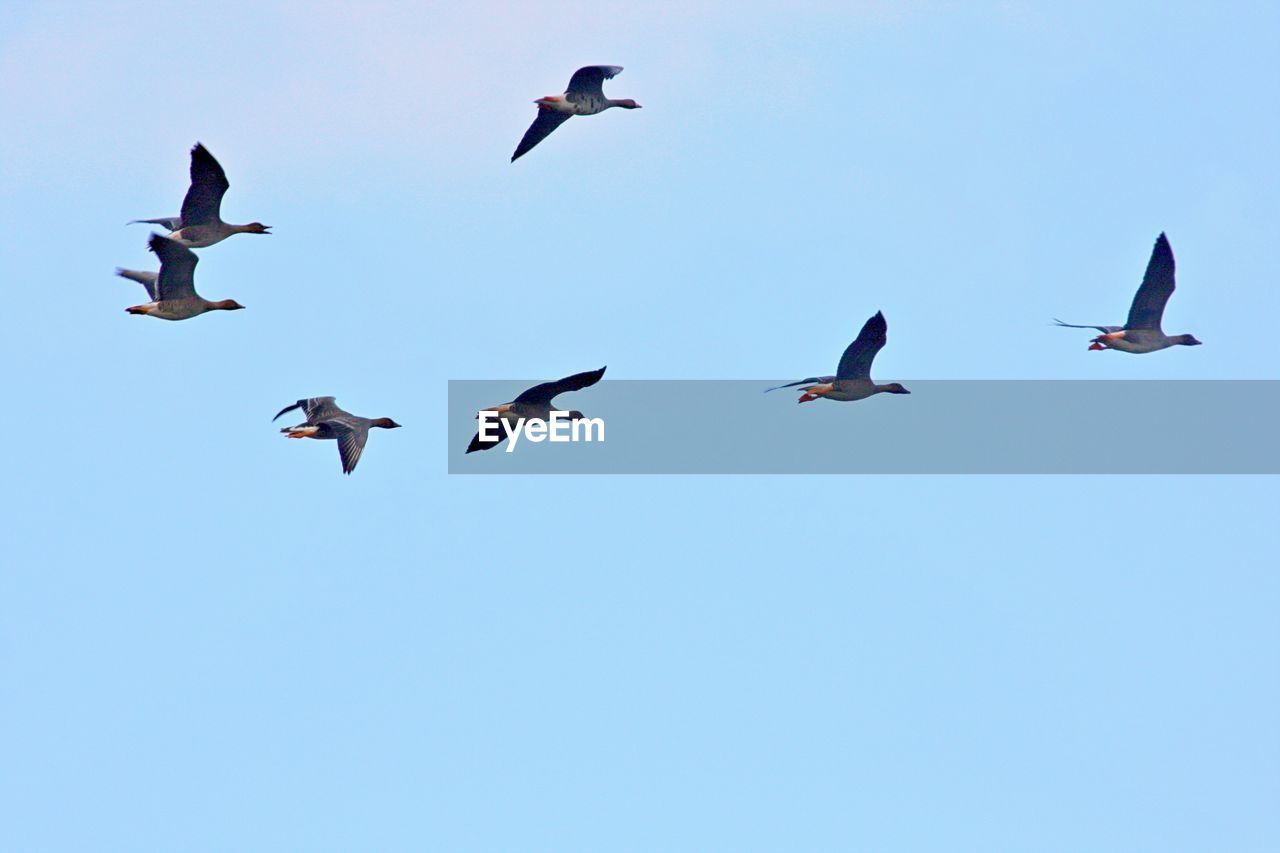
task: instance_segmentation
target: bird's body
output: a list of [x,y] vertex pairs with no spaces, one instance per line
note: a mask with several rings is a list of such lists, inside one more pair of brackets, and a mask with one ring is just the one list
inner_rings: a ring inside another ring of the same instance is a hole
[[223,222],[220,217],[220,204],[229,184],[221,165],[202,144],[197,143],[191,152],[190,184],[179,216],[136,220],[131,222],[155,224],[170,230],[168,237],[189,248],[204,248],[215,244],[235,234],[242,233],[263,234],[270,233],[269,227],[257,222],[241,225]]
[[617,104],[602,96],[598,96],[592,93],[584,93],[574,100],[567,94],[548,96],[534,101],[543,109],[572,116],[595,115]]
[[[827,382],[821,382],[802,389],[811,399],[819,397],[836,401],[858,401],[889,390],[889,386],[881,386],[869,380],[834,380]],[[811,400],[801,400],[807,402]]]
[[283,428],[281,432],[292,438],[308,438],[338,441],[341,462],[344,474],[349,474],[353,471],[361,456],[371,427],[393,429],[402,426],[389,418],[369,419],[346,412],[337,406],[334,396],[301,399],[279,411],[273,420],[294,409],[302,409],[307,418],[305,422],[292,427]]
[[[525,390],[511,402],[492,407],[483,411],[496,413],[498,420],[506,424],[513,430],[520,419],[550,421],[553,412],[560,412],[552,406],[553,399],[560,394],[582,389],[598,383],[607,368],[603,367],[598,370],[579,373],[556,381],[542,383]],[[509,430],[499,423],[489,429],[490,433],[497,432],[496,439],[488,440],[482,439],[479,429],[470,443],[466,453],[490,449],[506,439]],[[570,421],[583,418],[582,412],[571,410],[563,412]]]
[[1143,329],[1122,329],[1105,333],[1095,337],[1091,349],[1112,349],[1135,354],[1143,354],[1157,351],[1182,343],[1183,336],[1169,336],[1159,330]]
[[1057,325],[1070,328],[1088,328],[1098,330],[1101,334],[1093,338],[1089,349],[1096,351],[1110,349],[1137,354],[1151,353],[1177,345],[1193,346],[1202,344],[1191,334],[1167,335],[1162,329],[1162,316],[1168,301],[1175,289],[1175,261],[1166,235],[1162,232],[1158,237],[1141,284],[1133,300],[1125,326],[1082,325],[1068,324],[1056,319]]
[[610,99],[605,97],[602,89],[603,81],[612,78],[623,70],[620,66],[586,66],[575,71],[564,94],[543,97],[534,101],[538,106],[538,115],[525,133],[511,158],[512,162],[525,154],[571,117],[598,114],[613,107],[628,109],[641,108],[633,99]]
[[128,308],[127,313],[154,317],[165,320],[174,321],[189,319],[212,310],[219,310],[215,303],[210,303],[203,300],[190,300],[182,302],[169,301],[165,302],[156,301]]
[[858,336],[846,349],[841,358],[834,376],[812,377],[765,390],[767,391],[800,386],[802,395],[798,400],[799,404],[822,398],[837,401],[859,401],[880,393],[910,394],[908,390],[899,383],[877,384],[870,379],[870,368],[876,355],[887,341],[887,323],[880,311],[866,322]]
[[204,248],[222,241],[235,234],[242,233],[270,233],[264,230],[257,230],[254,226],[232,225],[220,222],[186,226],[171,233],[170,238],[180,242],[190,248]]
[[208,301],[194,290],[194,270],[198,260],[195,254],[176,241],[153,233],[148,243],[150,250],[159,256],[161,264],[160,273],[121,269],[116,270],[116,274],[144,285],[152,301],[125,309],[128,313],[144,315],[172,321],[188,319],[213,310],[238,310],[244,307],[233,300]]

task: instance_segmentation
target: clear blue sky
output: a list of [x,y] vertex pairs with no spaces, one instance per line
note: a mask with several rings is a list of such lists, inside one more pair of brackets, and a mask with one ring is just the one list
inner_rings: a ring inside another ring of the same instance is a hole
[[[610,378],[780,379],[826,369],[874,310],[889,317],[892,341],[876,365],[885,378],[1276,378],[1277,236],[1280,231],[1280,11],[1274,3],[688,3],[659,12],[636,3],[362,5],[357,12],[326,3],[4,4],[0,16],[0,276],[9,294],[0,327],[8,413],[0,506],[0,847],[16,850],[1274,850],[1280,848],[1277,479],[1240,477],[448,477],[447,379],[556,377],[608,363]],[[176,213],[193,142],[204,141],[229,171],[225,218],[274,225],[273,237],[238,237],[202,252],[196,283],[208,298],[236,298],[249,310],[170,324],[124,314],[143,292],[111,271],[151,263],[138,217]],[[1086,351],[1087,333],[1050,328],[1048,319],[1119,323],[1158,232],[1168,231],[1180,267],[1166,325],[1206,343],[1140,358]],[[375,434],[355,476],[342,478],[333,445],[282,440],[269,419],[283,404],[317,393],[406,428]],[[542,97],[588,62],[627,67],[606,89],[645,108],[572,121],[514,166],[506,161]]]

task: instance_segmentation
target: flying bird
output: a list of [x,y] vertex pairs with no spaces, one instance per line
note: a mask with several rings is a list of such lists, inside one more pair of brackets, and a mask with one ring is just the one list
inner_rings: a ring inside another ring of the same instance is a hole
[[160,273],[117,268],[115,274],[142,284],[152,301],[125,309],[127,313],[151,316],[173,321],[188,319],[213,310],[239,310],[245,307],[230,299],[209,302],[195,292],[193,276],[198,259],[194,252],[174,240],[152,233],[148,243],[149,249],[157,255],[160,261]]
[[227,224],[220,219],[220,204],[229,184],[221,165],[202,144],[197,143],[191,151],[190,186],[183,201],[180,216],[135,220],[128,223],[150,223],[169,229],[169,237],[190,248],[202,248],[210,246],[238,233],[267,234],[270,227],[257,222],[241,225]]
[[[549,421],[553,411],[552,400],[560,394],[583,389],[597,383],[605,373],[606,366],[596,370],[579,373],[554,381],[536,385],[524,391],[512,401],[482,411],[498,413],[499,419],[512,427],[522,419],[534,419]],[[507,429],[500,423],[489,428],[489,433],[496,432],[498,437],[492,440],[483,440],[479,429],[468,446],[466,453],[494,448],[507,438]],[[567,418],[571,421],[583,419],[584,415],[579,410],[567,411]]]
[[623,67],[598,65],[580,68],[573,75],[564,94],[542,97],[533,102],[538,105],[538,115],[525,133],[511,158],[512,162],[525,154],[571,117],[575,115],[595,115],[613,107],[636,109],[641,106],[631,99],[609,99],[604,96],[602,88],[603,81],[614,77],[622,71]]
[[1125,325],[1121,326],[1082,325],[1068,324],[1055,318],[1055,323],[1062,327],[1095,329],[1103,333],[1093,338],[1089,350],[1097,351],[1111,349],[1137,354],[1153,352],[1177,345],[1197,346],[1203,343],[1190,334],[1166,335],[1161,328],[1163,314],[1167,303],[1175,288],[1175,261],[1166,235],[1162,232],[1157,239],[1142,282],[1133,300]]
[[837,366],[837,373],[833,376],[812,377],[767,389],[766,392],[800,385],[803,393],[798,402],[803,403],[822,398],[839,401],[855,401],[864,399],[878,393],[909,394],[908,390],[897,382],[879,385],[870,380],[871,363],[887,341],[887,322],[880,311],[865,323],[856,339],[846,348]]
[[337,407],[335,397],[325,396],[299,400],[283,409],[274,417],[273,422],[290,410],[301,409],[307,417],[305,422],[292,427],[283,428],[281,432],[292,438],[337,439],[343,474],[350,474],[355,468],[365,447],[371,427],[394,429],[402,426],[390,418],[384,417],[373,419],[356,416]]

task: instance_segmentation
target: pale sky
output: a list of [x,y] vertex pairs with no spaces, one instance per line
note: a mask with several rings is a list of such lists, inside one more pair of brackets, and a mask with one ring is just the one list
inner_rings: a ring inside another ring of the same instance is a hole
[[[10,428],[0,511],[1,826],[11,850],[1272,850],[1280,848],[1275,477],[449,476],[448,380],[547,380],[608,364],[607,379],[784,381],[828,370],[868,316],[883,309],[891,336],[875,367],[884,379],[1276,379],[1280,12],[1274,3],[842,3],[196,4],[8,2],[0,10],[0,276],[14,295],[0,318]],[[274,226],[200,251],[197,288],[247,307],[172,324],[123,313],[144,295],[113,268],[153,266],[145,229],[126,220],[177,213],[197,139],[218,157],[231,179],[223,217]],[[1088,332],[1052,328],[1050,321],[1121,323],[1157,233],[1168,232],[1179,268],[1165,327],[1205,342],[1142,357],[1087,352]],[[342,477],[333,444],[283,440],[270,416],[299,397],[330,394],[359,415],[392,417],[405,428],[373,435],[354,476]],[[542,96],[560,91],[579,65],[624,65],[605,92],[645,106],[571,121],[516,164],[507,162]],[[846,447],[811,424],[865,431],[876,405],[911,404],[913,397],[795,407],[795,443],[821,456]],[[1133,411],[1097,411],[1098,436]],[[1193,405],[1160,416],[1197,419]]]

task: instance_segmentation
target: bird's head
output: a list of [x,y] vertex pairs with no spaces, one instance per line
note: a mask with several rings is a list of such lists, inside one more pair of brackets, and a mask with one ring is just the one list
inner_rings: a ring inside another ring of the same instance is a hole
[[628,109],[636,109],[642,107],[634,99],[623,99],[613,102],[615,106]]
[[254,222],[245,226],[245,233],[256,234],[271,234],[270,230],[271,226],[267,226],[259,222]]
[[1184,334],[1179,336],[1177,343],[1182,345],[1195,346],[1202,345],[1202,342],[1190,334]]
[[372,420],[369,426],[390,429],[399,428],[402,426],[390,418],[384,417],[383,417]]
[[213,307],[220,310],[241,310],[246,307],[233,300],[227,299],[213,303]]
[[908,394],[912,393],[900,383],[894,382],[884,387],[884,391],[888,393],[899,394]]

